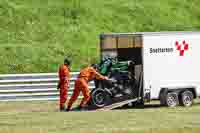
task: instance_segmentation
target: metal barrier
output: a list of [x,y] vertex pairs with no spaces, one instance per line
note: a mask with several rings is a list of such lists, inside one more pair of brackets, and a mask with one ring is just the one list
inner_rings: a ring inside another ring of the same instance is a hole
[[[37,73],[33,74],[14,74],[0,75],[0,101],[33,101],[52,100],[58,100],[59,92],[56,88],[57,87],[58,77],[57,73]],[[69,95],[70,97],[74,88],[74,82],[79,72],[71,72],[70,86],[69,91]],[[94,82],[89,82],[89,87],[90,89],[94,88]],[[82,96],[78,97],[81,98]]]

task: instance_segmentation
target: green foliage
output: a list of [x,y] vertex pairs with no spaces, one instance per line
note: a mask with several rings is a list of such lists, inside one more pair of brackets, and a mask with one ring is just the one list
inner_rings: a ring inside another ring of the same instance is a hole
[[78,0],[0,0],[0,58],[1,62],[0,73],[18,73],[41,72],[56,72],[59,64],[61,64],[65,56],[72,58],[72,70],[75,71],[93,62],[97,62],[99,57],[99,34],[105,32],[127,32],[168,31],[191,30],[189,31],[199,30],[200,26],[200,7],[199,9],[200,1],[198,0],[189,1],[187,0],[164,0],[166,1],[156,0],[153,1],[145,0],[83,0],[85,1]]

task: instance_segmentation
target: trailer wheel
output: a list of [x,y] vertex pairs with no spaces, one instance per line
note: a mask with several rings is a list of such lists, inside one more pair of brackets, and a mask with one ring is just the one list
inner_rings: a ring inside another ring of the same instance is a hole
[[91,101],[93,105],[99,108],[103,107],[108,104],[109,99],[109,95],[102,89],[98,88],[94,90],[91,92]]
[[166,105],[169,107],[174,107],[178,105],[179,103],[178,97],[177,93],[173,92],[171,92],[167,94],[166,97]]
[[193,100],[194,96],[192,92],[188,90],[186,90],[180,94],[180,99],[179,97],[180,101],[180,104],[183,106],[188,107],[192,105],[193,104]]

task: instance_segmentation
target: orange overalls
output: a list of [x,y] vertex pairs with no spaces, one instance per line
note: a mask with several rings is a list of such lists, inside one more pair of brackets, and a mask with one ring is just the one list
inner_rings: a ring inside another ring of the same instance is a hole
[[69,69],[67,65],[64,64],[60,66],[59,71],[59,82],[58,84],[60,85],[58,85],[60,89],[60,109],[63,110],[65,108],[65,104],[67,100],[68,96],[68,92],[69,84],[70,74]]
[[86,103],[90,100],[90,91],[88,87],[88,82],[94,79],[95,78],[100,79],[98,80],[102,80],[106,79],[105,77],[101,75],[92,67],[89,67],[85,68],[81,70],[79,75],[78,76],[76,81],[75,82],[75,87],[73,91],[72,97],[70,99],[68,104],[68,108],[66,109],[70,110],[72,106],[72,105],[76,100],[78,97],[80,93],[81,91],[84,97],[81,102],[80,105],[80,107],[84,107]]

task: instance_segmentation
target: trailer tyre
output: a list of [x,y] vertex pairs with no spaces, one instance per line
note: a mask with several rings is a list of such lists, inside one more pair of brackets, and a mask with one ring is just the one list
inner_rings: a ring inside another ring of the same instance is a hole
[[167,92],[166,99],[166,105],[169,107],[174,107],[178,105],[179,103],[178,97],[177,93],[173,92],[169,92],[168,94]]
[[194,96],[192,92],[188,90],[185,91],[180,94],[180,99],[179,97],[180,101],[180,104],[183,106],[188,107],[192,105],[193,104],[193,100]]
[[168,89],[166,88],[162,88],[160,92],[160,93],[159,97],[161,106],[166,106],[167,105],[166,102],[166,97],[168,93]]

